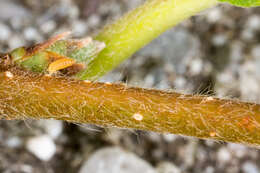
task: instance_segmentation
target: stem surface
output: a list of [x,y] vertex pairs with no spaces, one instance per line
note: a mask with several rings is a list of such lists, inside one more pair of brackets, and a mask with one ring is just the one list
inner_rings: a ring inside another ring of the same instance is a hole
[[113,24],[107,26],[97,35],[95,39],[106,43],[106,48],[88,65],[88,69],[78,75],[78,79],[88,79],[92,80],[96,79],[111,70],[134,53],[164,32],[165,31],[170,28],[189,17],[203,10],[213,6],[217,4],[217,0],[147,0],[145,3],[136,9],[128,13],[120,19]]
[[27,118],[42,119],[51,118],[73,122],[82,123],[90,123],[102,126],[113,126],[121,128],[131,128],[166,133],[171,133],[204,138],[247,144],[256,146],[260,146],[260,105],[249,103],[244,103],[233,100],[223,100],[211,97],[191,95],[185,95],[172,92],[166,92],[150,89],[132,88],[121,84],[95,83],[64,78],[57,78],[44,75],[37,75],[30,72],[25,72],[15,68],[9,68],[8,71],[0,71],[0,118],[5,119],[29,119]]

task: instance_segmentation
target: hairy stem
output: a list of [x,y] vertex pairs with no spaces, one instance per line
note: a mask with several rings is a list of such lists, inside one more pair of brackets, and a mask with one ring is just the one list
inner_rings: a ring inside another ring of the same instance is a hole
[[102,126],[113,126],[121,128],[131,128],[166,133],[171,133],[210,139],[241,143],[257,146],[260,146],[260,105],[249,103],[244,103],[233,100],[223,100],[211,97],[191,95],[184,95],[172,92],[166,92],[150,89],[133,88],[120,84],[100,83],[96,83],[74,80],[66,78],[58,78],[26,72],[20,70],[16,68],[9,68],[8,71],[4,71],[0,72],[0,118],[5,119],[25,119],[32,118],[36,119],[47,118],[51,118],[73,122],[82,123],[90,123]]
[[213,6],[217,4],[217,0],[147,0],[143,5],[132,11],[124,16],[113,24],[107,26],[97,35],[95,39],[103,42],[107,45],[105,49],[89,64],[87,69],[78,75],[78,79],[89,79],[91,80],[96,79],[111,70],[138,50],[147,44],[152,40],[157,37],[166,30],[182,21],[187,18],[203,10]]

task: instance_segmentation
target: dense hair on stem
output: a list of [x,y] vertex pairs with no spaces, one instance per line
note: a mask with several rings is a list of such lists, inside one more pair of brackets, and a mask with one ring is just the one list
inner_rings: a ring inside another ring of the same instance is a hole
[[144,89],[131,87],[121,84],[101,83],[75,80],[62,77],[53,77],[24,71],[12,66],[7,70],[1,69],[0,76],[0,115],[1,119],[26,119],[30,118],[39,119],[46,119],[51,118],[79,123],[91,123],[105,127],[110,126],[122,128],[129,128],[154,131],[164,133],[171,133],[225,141],[255,145],[260,145],[260,105],[249,103],[244,103],[232,100],[224,100],[212,97],[189,95],[185,95],[173,92],[167,92],[151,89]]

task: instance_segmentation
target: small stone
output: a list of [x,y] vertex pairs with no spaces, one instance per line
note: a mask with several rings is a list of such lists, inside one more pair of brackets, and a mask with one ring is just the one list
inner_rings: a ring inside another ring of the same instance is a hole
[[178,137],[178,136],[171,134],[163,134],[163,139],[168,142],[174,142]]
[[251,54],[253,58],[258,59],[260,58],[260,44],[256,45],[251,49]]
[[238,63],[242,60],[244,56],[243,55],[243,43],[239,41],[236,41],[231,44],[230,58],[232,59],[232,63]]
[[213,36],[212,40],[212,44],[216,46],[222,46],[226,43],[228,39],[226,35],[224,34],[217,34]]
[[79,173],[157,173],[154,169],[150,164],[133,154],[117,147],[112,147],[110,148],[104,148],[99,150],[92,155],[90,157],[82,166],[80,169]]
[[259,30],[260,26],[260,16],[258,15],[252,15],[252,17],[251,15],[247,21],[246,26],[248,29],[255,30]]
[[235,74],[238,72],[234,71],[229,66],[220,73],[217,74],[216,78],[216,82],[215,86],[216,96],[219,97],[227,97],[227,94],[229,97],[233,97],[235,96],[240,92],[239,89],[240,85],[238,80]]
[[260,91],[259,88],[260,88],[259,84],[259,80],[257,80],[259,75],[258,74],[259,69],[254,61],[247,61],[240,69],[239,74],[240,78],[239,82],[240,82],[239,88],[240,86],[241,95],[241,99],[245,101],[249,101],[254,102],[258,101],[260,99],[259,95]]
[[208,154],[205,149],[206,148],[200,147],[198,147],[196,157],[196,162],[206,162],[207,161],[209,156],[208,155]]
[[21,146],[22,144],[22,142],[20,138],[15,136],[13,137],[12,137],[8,139],[7,138],[6,145],[10,148],[17,148]]
[[31,27],[27,27],[29,28],[25,28],[24,33],[23,31],[25,39],[29,41],[41,41],[42,39],[41,35],[40,34],[36,29],[37,28]]
[[49,161],[54,155],[56,151],[56,146],[54,142],[50,136],[46,135],[41,135],[43,136],[38,136],[30,138],[27,142],[26,145],[27,150],[29,151],[38,158],[43,161]]
[[170,162],[163,162],[161,163],[157,166],[157,169],[158,173],[181,173],[180,167],[179,169],[177,166]]
[[163,152],[160,148],[156,148],[152,150],[154,151],[151,152],[153,158],[157,160],[162,160],[164,157],[164,150]]
[[75,7],[77,6],[70,5],[70,7],[69,5],[67,9],[68,11],[68,16],[71,18],[69,19],[75,20],[79,17],[80,13],[79,8]]
[[227,146],[233,155],[234,155],[239,158],[242,158],[246,156],[248,152],[247,147],[243,145],[239,144],[232,143],[228,143]]
[[7,0],[9,1],[4,0],[0,0],[0,19],[3,20],[10,20],[8,19],[16,17],[23,18],[29,18],[31,17],[31,13],[22,6],[17,4],[20,4],[13,1]]
[[217,153],[217,158],[220,163],[226,163],[230,161],[231,157],[231,155],[228,149],[224,147],[223,147],[219,149]]
[[181,89],[185,88],[185,86],[187,82],[187,81],[184,77],[181,76],[177,77],[174,81],[174,85],[176,89]]
[[128,10],[131,10],[137,7],[143,3],[143,0],[132,0],[127,2],[127,6]]
[[228,82],[233,80],[232,72],[231,74],[230,71],[226,71],[222,73],[221,73],[217,76],[217,80],[222,83],[228,83]]
[[24,173],[33,173],[33,169],[32,166],[25,164],[23,164],[19,166],[20,171],[22,171]]
[[115,1],[104,1],[98,10],[98,13],[102,15],[100,16],[110,14],[110,16],[114,17],[113,18],[121,16],[119,15],[122,14],[122,11],[119,3]]
[[242,31],[241,36],[241,38],[246,41],[250,41],[254,38],[255,34],[253,31],[247,28],[246,28]]
[[185,166],[186,167],[190,167],[194,165],[196,157],[195,159],[195,157],[197,152],[198,146],[198,140],[194,139],[190,139],[188,144],[185,147],[184,155],[185,154],[183,157],[183,163]]
[[42,126],[47,134],[54,139],[55,139],[62,133],[63,129],[63,125],[62,121],[56,120],[40,120],[39,122],[40,126]]
[[92,15],[88,18],[87,23],[87,25],[92,28],[95,28],[101,21],[99,20],[101,20],[99,16],[97,15]]
[[18,16],[19,17],[15,17],[11,18],[9,22],[10,22],[11,27],[15,30],[19,30],[27,24],[25,22],[23,18],[22,20],[22,18]]
[[14,49],[25,45],[25,40],[19,36],[17,35],[13,35],[9,40],[8,44],[9,44],[10,49]]
[[161,140],[161,135],[157,133],[153,132],[149,132],[147,135],[147,137],[148,137],[150,141],[157,143],[159,143]]
[[51,33],[55,29],[57,24],[56,23],[54,20],[49,20],[47,21],[41,25],[41,28],[40,28],[42,32],[46,34]]
[[87,30],[88,32],[88,27],[86,23],[86,22],[78,20],[74,22],[73,21],[72,27],[72,31],[74,35],[74,36],[79,37],[85,35],[86,35]]
[[210,9],[207,14],[206,17],[207,15],[207,21],[210,23],[215,23],[221,19],[222,15],[222,13],[221,8],[216,7],[211,9]]
[[124,131],[120,130],[116,128],[108,128],[104,136],[104,139],[110,143],[117,145],[120,144],[120,143],[123,137],[124,138],[126,137],[123,135],[125,135]]
[[144,79],[144,87],[145,87],[149,88],[150,86],[150,88],[154,86],[155,82],[155,76],[152,74],[148,74]]
[[4,41],[8,40],[9,36],[10,38],[11,33],[10,29],[7,25],[0,23],[0,41]]
[[197,37],[196,37],[183,27],[177,27],[177,28],[169,30],[164,33],[159,37],[154,40],[148,45],[141,50],[138,54],[141,56],[147,57],[151,56],[152,57],[164,57],[159,61],[164,61],[165,63],[172,64],[175,73],[180,74],[184,74],[186,71],[186,64],[188,64],[192,58],[194,58],[198,56],[200,48],[200,42]]
[[190,66],[190,71],[192,75],[197,75],[201,72],[203,67],[203,63],[201,59],[195,59],[191,61]]
[[257,168],[256,164],[255,164],[250,161],[245,162],[242,166],[242,170],[245,172],[243,173],[259,173],[260,172],[258,166]]
[[204,172],[205,173],[214,173],[215,171],[214,172],[214,167],[210,166],[207,166]]
[[216,144],[216,141],[212,140],[206,140],[204,141],[207,146],[212,147]]
[[122,72],[120,72],[113,70],[115,71],[110,72],[106,75],[100,78],[99,81],[102,82],[109,82],[107,81],[112,82],[117,82],[122,80]]

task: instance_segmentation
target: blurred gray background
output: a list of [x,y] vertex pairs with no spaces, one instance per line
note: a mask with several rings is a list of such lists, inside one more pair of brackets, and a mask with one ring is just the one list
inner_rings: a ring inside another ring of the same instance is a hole
[[[260,153],[258,149],[236,144],[202,140],[166,134],[158,134],[150,132],[109,128],[105,129],[91,125],[75,124],[52,120],[34,121],[30,120],[22,121],[0,121],[0,172],[7,173],[63,173],[67,172],[86,173],[260,173]],[[224,98],[232,98],[256,103],[260,103],[260,8],[247,9],[232,7],[228,5],[220,5],[189,19],[167,32],[140,51],[112,72],[105,76],[99,81],[124,82],[132,86],[169,90],[173,90],[184,93],[192,93],[209,94]],[[126,12],[144,2],[144,0],[0,0],[0,46],[1,52],[6,52],[20,46],[27,46],[43,41],[55,34],[69,30],[73,31],[73,37],[82,37],[95,34],[106,24],[119,17]]]

